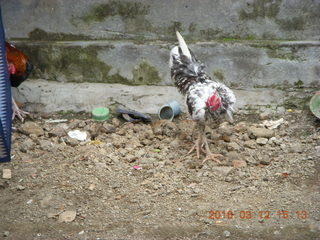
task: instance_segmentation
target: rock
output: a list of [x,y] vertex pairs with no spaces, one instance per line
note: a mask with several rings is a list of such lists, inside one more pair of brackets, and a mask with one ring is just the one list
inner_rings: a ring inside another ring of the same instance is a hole
[[65,123],[61,123],[63,124],[59,124],[53,127],[49,133],[48,133],[50,137],[61,137],[66,135],[66,132],[68,128],[68,125]]
[[25,153],[31,150],[35,150],[34,149],[36,145],[34,142],[34,141],[29,138],[26,139],[21,143],[19,148],[21,152],[24,152]]
[[228,231],[224,231],[223,233],[225,237],[229,238],[231,235],[232,234]]
[[4,231],[3,233],[3,237],[8,237],[10,233],[9,231]]
[[225,142],[231,142],[231,140],[230,136],[226,135],[223,135],[222,138]]
[[268,139],[266,138],[260,137],[256,139],[256,143],[260,145],[266,145],[268,143]]
[[256,142],[253,140],[249,140],[244,142],[244,146],[251,149],[255,149],[256,147]]
[[226,156],[229,160],[238,160],[242,158],[242,157],[238,152],[234,151],[231,151],[227,153]]
[[71,222],[75,219],[76,215],[76,211],[66,211],[64,212],[59,215],[58,222]]
[[108,134],[113,133],[117,132],[116,131],[116,127],[112,124],[105,122],[103,123],[103,127],[102,131]]
[[245,122],[241,122],[237,123],[234,127],[234,130],[237,132],[243,133],[247,131],[248,127],[248,124]]
[[231,167],[220,166],[218,167],[212,167],[211,170],[213,173],[223,177],[226,177],[230,172],[233,168]]
[[112,120],[112,124],[116,127],[119,127],[121,125],[121,121],[117,118],[113,118]]
[[253,166],[258,165],[259,162],[254,158],[252,156],[248,156],[247,158],[246,156],[246,162],[247,162],[249,166]]
[[21,185],[17,185],[17,187],[16,187],[18,191],[21,191],[25,189],[25,187]]
[[246,167],[247,165],[246,161],[240,160],[233,160],[232,164],[233,162],[233,167],[237,168]]
[[12,178],[12,174],[11,169],[3,169],[3,171],[2,178],[5,179],[11,179]]
[[47,140],[41,140],[43,139],[39,140],[39,142],[40,148],[44,151],[53,152],[57,149],[56,148],[52,142]]
[[247,133],[244,133],[242,136],[242,140],[245,141],[251,140],[250,139]]
[[290,152],[295,153],[300,153],[304,152],[305,148],[305,146],[303,144],[299,143],[294,143],[290,145]]
[[277,137],[273,137],[271,138],[270,138],[268,142],[271,146],[273,143],[274,145],[278,145],[279,146],[282,142],[284,140],[280,139],[276,138]]
[[155,135],[162,135],[170,137],[174,137],[178,135],[179,133],[179,129],[176,125],[176,124],[168,120],[158,120],[160,121],[156,121],[153,125],[153,131]]
[[271,161],[270,157],[266,156],[263,156],[261,160],[260,161],[261,164],[265,165],[269,165]]
[[43,208],[48,208],[50,205],[50,203],[52,199],[52,195],[50,194],[46,195],[43,199],[40,200],[40,207]]
[[170,143],[170,147],[173,149],[178,149],[181,145],[179,139],[175,138],[177,139],[175,139],[171,142]]
[[249,136],[252,138],[270,138],[274,136],[274,131],[269,129],[264,128],[250,127],[248,130]]
[[235,142],[230,142],[232,143],[228,143],[227,148],[228,151],[239,151],[240,150],[240,146]]
[[96,185],[94,184],[90,184],[88,188],[91,192],[92,191],[95,189]]
[[222,122],[224,123],[221,123],[218,129],[218,132],[222,135],[227,135],[229,136],[233,134],[234,130],[231,125],[227,122]]
[[20,129],[19,129],[23,134],[30,135],[32,134],[36,136],[40,136],[44,135],[44,131],[37,123],[28,121],[30,122],[26,122],[20,126]]
[[320,145],[318,146],[316,146],[315,149],[318,156],[320,156]]

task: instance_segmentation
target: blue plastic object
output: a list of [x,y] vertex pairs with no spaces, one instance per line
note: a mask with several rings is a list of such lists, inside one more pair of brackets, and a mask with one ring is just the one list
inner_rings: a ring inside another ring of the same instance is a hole
[[5,35],[3,25],[1,11],[0,7],[0,162],[7,162],[11,160],[10,156],[11,146],[11,141],[12,107],[11,89],[10,85],[8,69],[5,50]]
[[169,102],[161,107],[158,114],[159,118],[162,119],[173,120],[173,118],[179,115],[181,111],[180,109],[180,105],[177,101],[173,100]]

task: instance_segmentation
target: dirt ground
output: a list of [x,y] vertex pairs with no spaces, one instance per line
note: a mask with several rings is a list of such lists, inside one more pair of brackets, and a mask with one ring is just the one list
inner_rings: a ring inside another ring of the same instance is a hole
[[[319,186],[320,152],[320,122],[306,110],[294,110],[280,113],[272,112],[253,114],[244,111],[237,113],[234,124],[222,123],[218,129],[207,129],[207,135],[210,140],[210,147],[213,152],[224,154],[221,164],[211,161],[202,164],[203,155],[197,160],[195,153],[188,155],[188,151],[192,145],[192,121],[188,120],[186,115],[181,116],[173,122],[155,120],[152,124],[138,123],[128,123],[115,117],[104,123],[98,123],[91,120],[88,114],[73,114],[33,115],[23,123],[14,121],[12,162],[0,164],[0,239],[16,240],[35,239],[171,239],[320,239],[320,197]],[[89,136],[87,141],[80,141],[70,138],[66,133],[76,129],[87,132]],[[264,120],[279,120],[280,125],[274,129],[269,129],[264,125]],[[47,120],[67,118],[67,122],[53,123]]]

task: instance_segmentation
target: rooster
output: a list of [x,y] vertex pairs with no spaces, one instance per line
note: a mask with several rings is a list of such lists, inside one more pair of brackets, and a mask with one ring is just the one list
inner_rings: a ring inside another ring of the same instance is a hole
[[174,81],[177,88],[186,98],[186,104],[190,115],[195,122],[195,127],[199,128],[197,139],[188,154],[191,154],[195,149],[199,160],[201,150],[206,154],[206,158],[202,161],[204,162],[210,159],[220,163],[218,157],[224,157],[220,154],[213,154],[210,150],[208,142],[206,137],[205,130],[206,125],[210,122],[218,123],[224,118],[232,122],[233,118],[234,106],[236,99],[234,93],[226,85],[212,80],[204,71],[204,66],[195,56],[188,47],[179,32],[175,32],[180,46],[176,46],[171,50],[169,64],[171,71],[171,77]]
[[[7,42],[6,43],[6,52],[8,67],[8,69],[10,76],[11,87],[17,87],[28,77],[31,72],[33,68],[33,66],[29,61],[26,55],[11,44]],[[20,109],[14,99],[12,98],[13,107],[13,112],[12,119],[14,119],[16,115],[17,116],[22,120],[20,121],[24,121],[24,117],[29,113]]]

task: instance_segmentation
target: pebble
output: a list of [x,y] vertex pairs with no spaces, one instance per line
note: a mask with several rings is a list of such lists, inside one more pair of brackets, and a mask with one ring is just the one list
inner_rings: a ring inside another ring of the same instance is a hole
[[249,136],[252,138],[270,138],[274,136],[274,131],[269,129],[264,128],[250,127],[248,130]]
[[237,152],[235,151],[231,151],[227,153],[226,156],[228,159],[233,160],[237,160],[241,159],[241,155]]
[[226,238],[227,236],[227,238],[231,236],[231,233],[228,231],[224,231],[223,233]]
[[25,189],[25,187],[21,185],[17,185],[17,187],[16,187],[18,191],[21,191]]
[[237,123],[234,127],[235,131],[237,132],[241,132],[243,133],[247,131],[248,127],[246,122],[241,122]]
[[50,203],[52,199],[52,195],[50,194],[46,195],[43,199],[40,200],[40,207],[42,208],[46,208],[50,206]]
[[261,165],[262,164],[265,165],[269,165],[271,161],[272,160],[268,157],[266,156],[264,157],[260,160]]
[[26,122],[20,126],[20,131],[25,134],[27,135],[31,135],[32,134],[38,137],[44,135],[44,131],[42,127],[40,127],[37,123],[33,122]]
[[251,149],[255,149],[256,147],[256,142],[253,140],[249,140],[244,142],[244,146]]
[[240,146],[235,142],[232,142],[227,145],[227,150],[230,151],[239,151],[240,150]]
[[58,222],[71,222],[75,219],[76,215],[76,211],[72,211],[68,210],[70,211],[66,211],[60,214],[58,220]]
[[228,136],[232,135],[234,131],[233,129],[228,122],[224,122],[222,123],[221,123],[218,129],[218,132],[223,135],[228,135]]
[[5,179],[11,179],[12,178],[12,174],[11,169],[3,169],[3,171],[2,178]]
[[293,143],[292,145],[291,143],[290,150],[292,153],[300,153],[304,152],[305,148],[306,147],[302,144],[298,143]]
[[21,143],[19,149],[20,147],[20,151],[25,153],[29,151],[30,150],[34,150],[36,143],[35,145],[34,141],[29,138],[28,138]]
[[53,137],[57,136],[55,137],[61,137],[66,135],[66,130],[68,129],[68,125],[65,123],[61,123],[63,124],[59,124],[55,126],[51,129],[52,130],[48,132],[49,136]]
[[240,160],[233,160],[232,164],[233,162],[233,167],[237,168],[246,167],[247,165],[246,161]]
[[3,233],[3,237],[8,237],[10,233],[9,231],[4,231]]
[[268,139],[266,138],[260,137],[256,139],[256,143],[260,145],[266,145],[268,143]]

